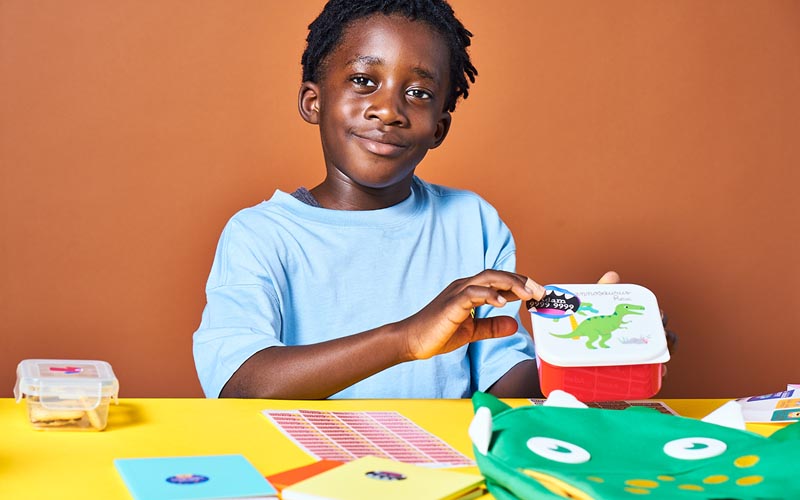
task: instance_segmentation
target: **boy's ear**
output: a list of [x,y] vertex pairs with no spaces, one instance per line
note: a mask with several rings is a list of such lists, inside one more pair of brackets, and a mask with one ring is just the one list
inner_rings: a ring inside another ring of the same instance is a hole
[[434,137],[434,142],[430,149],[433,149],[441,145],[447,135],[449,131],[452,119],[450,112],[443,112],[437,125]]
[[298,109],[301,116],[305,121],[311,124],[319,124],[319,88],[317,84],[313,82],[307,81],[301,84],[298,96]]

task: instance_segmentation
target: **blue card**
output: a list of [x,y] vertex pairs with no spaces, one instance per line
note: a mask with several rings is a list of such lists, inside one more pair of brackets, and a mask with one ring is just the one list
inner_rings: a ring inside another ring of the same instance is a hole
[[135,500],[200,500],[250,498],[277,498],[277,491],[261,473],[242,455],[209,455],[201,456],[115,459],[114,464],[131,494]]

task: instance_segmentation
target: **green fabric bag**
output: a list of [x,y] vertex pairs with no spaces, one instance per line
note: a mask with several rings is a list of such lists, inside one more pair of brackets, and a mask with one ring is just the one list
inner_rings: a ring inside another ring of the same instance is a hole
[[664,414],[649,408],[631,408],[624,410],[608,410],[592,408],[569,408],[534,405],[512,408],[491,395],[478,392],[472,397],[475,414],[470,430],[477,463],[491,493],[497,500],[570,498],[586,500],[649,498],[654,499],[800,499],[800,425],[790,424],[768,438],[755,433],[688,418]]

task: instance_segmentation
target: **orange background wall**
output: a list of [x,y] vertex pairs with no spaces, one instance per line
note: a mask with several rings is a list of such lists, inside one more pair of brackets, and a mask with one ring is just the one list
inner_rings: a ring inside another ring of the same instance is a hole
[[[452,0],[457,14],[475,34],[472,55],[480,74],[470,96],[456,111],[451,136],[417,170],[426,180],[476,190],[497,207],[517,237],[519,270],[542,282],[592,282],[608,268],[655,291],[680,339],[661,397],[734,397],[781,390],[787,382],[800,382],[797,344],[800,307],[798,173],[800,158],[800,1],[545,2]],[[323,173],[317,130],[301,121],[295,107],[306,27],[322,6],[321,1],[55,1],[0,0],[0,327],[0,396],[10,396],[19,360],[36,357],[106,359],[120,378],[122,396],[201,396],[191,355],[191,338],[204,304],[204,286],[220,230],[233,212],[269,197],[274,190],[317,185]]]

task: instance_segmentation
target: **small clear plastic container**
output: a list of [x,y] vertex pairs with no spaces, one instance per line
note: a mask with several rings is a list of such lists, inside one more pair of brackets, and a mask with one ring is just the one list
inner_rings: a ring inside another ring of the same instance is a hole
[[566,284],[545,286],[546,296],[540,301],[528,301],[527,305],[531,316],[538,363],[541,389],[546,396],[554,389],[564,390],[584,402],[650,398],[661,389],[662,365],[670,359],[659,308],[654,294],[643,286],[629,284]]
[[106,428],[108,417],[109,405],[112,399],[117,403],[119,384],[110,364],[104,361],[87,360],[26,359],[18,364],[14,394],[18,403],[25,396],[30,422],[35,429],[50,430],[77,430],[100,431]]

